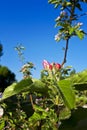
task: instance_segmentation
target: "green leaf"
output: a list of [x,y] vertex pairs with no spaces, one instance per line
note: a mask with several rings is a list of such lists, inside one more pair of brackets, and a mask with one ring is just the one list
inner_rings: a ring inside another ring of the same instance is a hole
[[4,130],[3,129],[5,125],[5,121],[0,119],[0,130]]
[[82,10],[81,5],[78,3],[77,2],[76,6],[81,12]]
[[76,30],[75,32],[80,39],[83,39],[85,34],[84,33],[82,30]]
[[48,0],[49,3],[56,4],[58,3],[58,0]]
[[33,83],[31,79],[29,78],[27,79],[22,80],[18,83],[14,83],[6,88],[3,94],[2,99],[3,100],[16,94],[18,94],[23,91],[29,88],[32,83]]
[[35,112],[34,113],[30,118],[29,121],[31,121],[35,122],[41,120],[41,115],[39,113]]
[[86,83],[82,82],[84,83],[74,83],[74,86],[76,90],[82,91],[87,90],[87,81]]
[[87,90],[87,70],[85,70],[83,71],[73,75],[74,76],[70,76],[69,80],[70,79],[72,83],[72,86],[74,86],[76,90],[81,90],[79,91]]
[[45,111],[41,106],[35,105],[34,106],[35,111],[44,112]]
[[72,110],[71,117],[69,119],[65,120],[63,120],[61,126],[60,124],[59,130],[87,130],[87,109],[86,109],[79,107],[78,108],[73,111]]
[[73,3],[70,2],[66,2],[66,6],[69,6]]
[[48,92],[48,88],[42,81],[38,80],[37,80],[35,81],[34,81],[32,85],[31,85],[29,89],[31,93],[34,92],[45,94],[49,93]]
[[48,0],[49,3],[54,4],[55,4],[54,8],[57,8],[58,7],[60,3],[59,0]]
[[68,108],[64,108],[60,110],[59,119],[62,120],[68,119],[71,115],[71,110],[67,109]]
[[34,113],[29,119],[29,121],[34,121],[32,122],[36,121],[35,122],[40,120],[43,119],[47,119],[45,118],[49,115],[48,114],[45,110],[46,109],[41,108],[41,106],[34,105],[35,112]]
[[75,28],[74,27],[70,27],[69,30],[69,31],[70,36],[73,32],[74,34]]
[[30,93],[34,93],[35,92],[43,94],[47,94],[48,90],[48,89],[45,85],[44,83],[39,80],[32,81],[31,79],[25,79],[23,80],[22,80],[18,83],[14,83],[6,88],[3,94],[2,99],[3,100],[7,98],[20,93],[21,92],[25,91],[29,91]]
[[58,4],[55,4],[54,8],[57,8],[58,6]]
[[60,80],[58,83],[58,88],[59,86],[60,93],[65,104],[69,109],[73,109],[75,106],[75,96],[74,91],[71,86],[71,82],[68,80]]

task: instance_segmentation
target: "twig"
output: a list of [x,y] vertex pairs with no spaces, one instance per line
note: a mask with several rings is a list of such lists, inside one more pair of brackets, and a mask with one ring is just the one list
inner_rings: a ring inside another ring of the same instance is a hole
[[67,52],[68,50],[69,38],[66,40],[66,46],[65,50],[64,57],[63,61],[61,65],[62,67],[66,62]]
[[79,17],[87,15],[87,12],[84,13],[77,16],[78,19]]
[[30,96],[30,101],[33,109],[34,109],[34,105],[31,93]]

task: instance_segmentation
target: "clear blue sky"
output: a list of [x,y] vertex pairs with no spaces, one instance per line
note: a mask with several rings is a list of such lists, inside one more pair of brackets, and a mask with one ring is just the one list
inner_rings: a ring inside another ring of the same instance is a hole
[[[3,45],[4,50],[4,54],[1,59],[0,64],[6,66],[12,71],[16,74],[16,79],[21,81],[22,77],[22,76],[19,71],[21,66],[17,53],[14,49],[14,47],[18,44],[16,43],[21,43],[26,49],[24,53],[27,62],[28,61],[32,62],[35,64],[36,70],[33,71],[33,77],[38,78],[39,78],[41,69],[43,68],[42,66],[42,62],[45,58],[46,59],[50,62],[56,62],[61,63],[63,59],[63,54],[62,47],[66,46],[64,40],[59,43],[58,43],[54,40],[54,36],[55,36],[58,30],[54,27],[55,25],[55,18],[57,18],[59,11],[55,9],[54,9],[52,5],[48,4],[48,0],[0,0],[0,40]],[[84,38],[84,40],[79,40],[79,38],[74,38],[70,40],[69,48],[68,53],[66,66],[69,65],[73,66],[77,71],[81,71],[87,68],[87,37]],[[84,23],[83,27],[87,33],[87,16],[83,16],[80,21]],[[83,4],[84,12],[87,11],[87,4],[85,4],[84,6]]]

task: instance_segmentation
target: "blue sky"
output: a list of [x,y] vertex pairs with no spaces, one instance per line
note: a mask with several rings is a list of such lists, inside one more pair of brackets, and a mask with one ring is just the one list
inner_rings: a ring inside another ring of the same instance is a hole
[[[64,40],[58,43],[54,40],[54,36],[55,36],[58,30],[58,29],[54,27],[55,25],[55,19],[59,14],[59,10],[54,9],[53,5],[48,4],[48,0],[4,0],[0,0],[0,40],[3,45],[4,53],[4,54],[1,59],[0,63],[5,66],[7,66],[10,70],[16,74],[16,78],[17,80],[21,80],[22,79],[22,75],[19,71],[22,64],[19,60],[17,53],[14,49],[14,47],[21,43],[26,49],[24,52],[25,60],[28,61],[33,62],[36,68],[37,69],[32,72],[34,78],[39,78],[41,69],[43,68],[42,63],[43,60],[46,59],[50,62],[56,62],[61,63],[63,59],[63,55],[64,53],[62,49],[65,45],[65,44]],[[70,65],[74,67],[77,71],[81,71],[87,68],[87,37],[86,37],[82,40],[78,40],[80,39],[75,37],[70,40],[70,41],[67,59],[67,64],[66,62],[65,66]],[[83,27],[87,33],[87,16],[83,16],[80,20],[80,22],[84,22]],[[84,6],[83,4],[84,12],[87,10],[87,4],[85,4]]]

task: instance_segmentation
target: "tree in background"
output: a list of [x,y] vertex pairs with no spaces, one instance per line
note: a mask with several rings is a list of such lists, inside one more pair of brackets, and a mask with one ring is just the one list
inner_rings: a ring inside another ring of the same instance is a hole
[[3,47],[1,43],[0,44],[0,58],[3,54]]
[[[6,87],[10,85],[14,82],[16,81],[15,76],[15,75],[12,71],[11,73],[11,69],[10,71],[6,66],[0,66],[0,91],[3,92]],[[0,52],[0,54],[1,54],[1,53]]]

